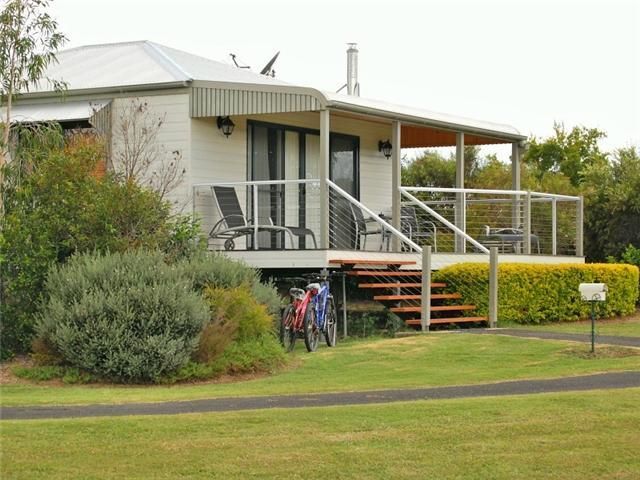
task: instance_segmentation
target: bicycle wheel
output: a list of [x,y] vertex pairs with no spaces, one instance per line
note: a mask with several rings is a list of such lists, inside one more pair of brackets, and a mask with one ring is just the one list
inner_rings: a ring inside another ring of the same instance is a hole
[[319,342],[320,332],[317,324],[316,311],[313,304],[310,302],[307,306],[304,318],[304,339],[306,348],[310,352],[314,352],[317,348]]
[[288,305],[284,310],[280,324],[279,335],[280,342],[286,351],[290,352],[294,349],[296,337],[297,336],[294,328],[295,314],[295,309],[293,305]]
[[337,315],[335,306],[332,295],[327,298],[328,305],[325,316],[325,329],[324,333],[325,339],[327,346],[332,347],[336,345],[337,341]]

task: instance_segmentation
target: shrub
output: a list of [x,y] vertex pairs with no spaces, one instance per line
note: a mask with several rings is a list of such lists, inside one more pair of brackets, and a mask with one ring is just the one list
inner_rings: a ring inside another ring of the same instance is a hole
[[[608,264],[563,264],[553,265],[531,264],[500,264],[498,276],[499,321],[532,324],[563,321],[571,321],[588,318],[590,309],[588,303],[581,301],[578,289],[579,284],[583,282],[602,282],[608,285],[607,301],[601,306],[601,315],[608,316],[630,314],[635,310],[635,301],[638,295],[638,268],[630,265]],[[488,315],[488,264],[467,263],[450,266],[436,272],[433,277],[434,281],[446,282],[450,291],[459,292],[467,303],[476,305],[478,315]]]
[[197,290],[202,291],[207,287],[232,289],[242,286],[250,291],[252,296],[260,303],[266,306],[270,314],[279,315],[282,300],[274,286],[270,283],[260,283],[260,272],[243,263],[229,258],[220,253],[200,252],[180,263],[182,267],[192,279],[194,286]]
[[90,373],[120,381],[154,381],[184,365],[197,345],[200,332],[209,317],[207,305],[199,294],[193,292],[191,281],[182,268],[165,264],[162,253],[141,250],[107,255],[85,254],[74,256],[65,266],[52,268],[46,282],[47,301],[43,307],[36,326],[39,338],[53,346],[68,363]]
[[262,338],[272,333],[273,320],[265,305],[258,303],[251,293],[247,286],[234,288],[207,287],[204,291],[204,295],[209,305],[211,313],[211,320],[204,329],[198,348],[194,354],[194,359],[207,364],[220,357],[229,345],[233,342],[240,342]]

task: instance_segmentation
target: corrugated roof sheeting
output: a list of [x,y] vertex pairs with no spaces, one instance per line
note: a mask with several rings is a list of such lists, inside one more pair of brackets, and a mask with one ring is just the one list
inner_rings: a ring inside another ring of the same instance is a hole
[[220,88],[193,87],[191,91],[190,115],[194,118],[233,115],[262,114],[292,112],[313,111],[321,109],[318,99],[308,94],[244,90]]

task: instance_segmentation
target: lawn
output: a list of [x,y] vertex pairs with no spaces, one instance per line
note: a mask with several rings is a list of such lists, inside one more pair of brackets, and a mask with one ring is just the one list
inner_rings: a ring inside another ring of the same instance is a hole
[[480,336],[450,333],[435,333],[429,335],[395,339],[380,339],[339,344],[335,349],[321,348],[316,353],[308,354],[301,345],[294,354],[294,366],[274,375],[243,382],[141,387],[77,385],[73,386],[21,384],[1,386],[1,401],[3,405],[35,405],[132,402],[176,400],[232,396],[344,391],[482,383],[516,379],[555,377],[619,370],[640,370],[640,355],[617,358],[583,358],[575,353],[576,344],[484,335]]
[[[634,315],[622,318],[606,319],[600,319],[596,320],[596,332],[600,335],[625,336],[640,337],[640,311]],[[538,325],[533,326],[529,325],[508,325],[511,328],[520,328],[556,332],[590,334],[591,330],[591,321],[580,321],[578,322],[567,322],[554,324]],[[502,325],[501,326],[507,327],[507,325]]]
[[425,401],[382,405],[272,410],[148,417],[129,417],[38,421],[2,421],[3,455],[1,475],[3,479],[82,479],[271,478],[443,479],[454,478],[491,479],[640,479],[640,412],[640,389],[623,390],[438,401]]

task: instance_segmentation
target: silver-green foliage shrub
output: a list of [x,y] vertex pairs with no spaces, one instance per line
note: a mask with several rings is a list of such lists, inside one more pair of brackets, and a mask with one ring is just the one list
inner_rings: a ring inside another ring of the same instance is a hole
[[39,338],[49,343],[69,364],[100,376],[121,381],[155,381],[185,364],[198,343],[199,335],[209,316],[208,306],[200,294],[193,290],[192,280],[181,267],[166,264],[161,253],[140,250],[106,255],[85,254],[72,257],[66,265],[53,267],[49,273],[45,287],[48,300],[43,306],[36,327]]

